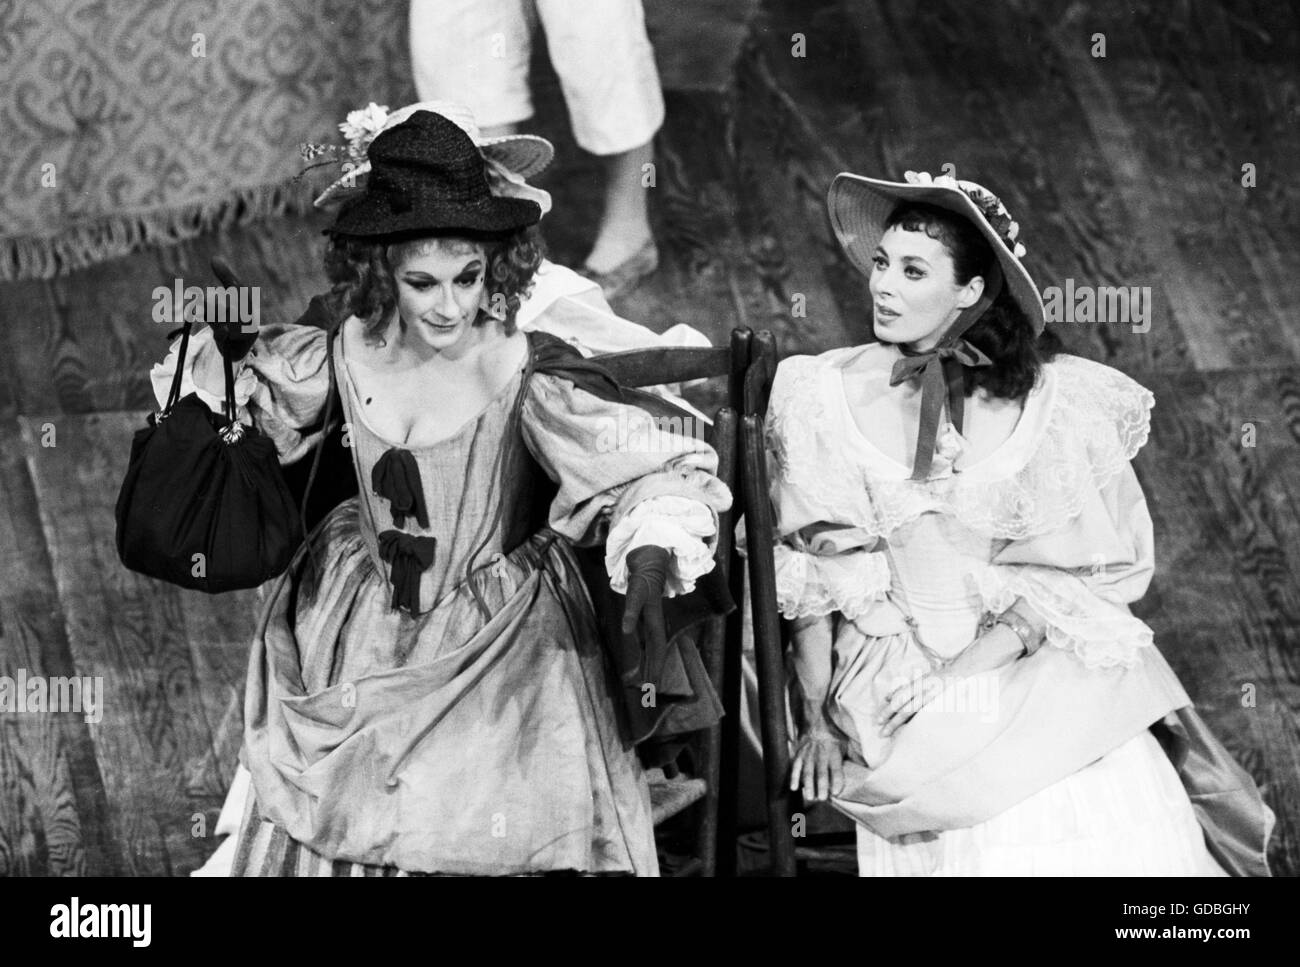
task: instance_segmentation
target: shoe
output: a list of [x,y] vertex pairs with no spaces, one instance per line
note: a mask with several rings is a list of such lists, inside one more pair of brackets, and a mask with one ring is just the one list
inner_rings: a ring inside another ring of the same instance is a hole
[[598,272],[585,265],[579,270],[581,274],[599,285],[606,300],[611,301],[628,293],[637,287],[642,279],[656,271],[659,263],[658,251],[654,240],[650,239],[643,246],[617,266],[607,272]]

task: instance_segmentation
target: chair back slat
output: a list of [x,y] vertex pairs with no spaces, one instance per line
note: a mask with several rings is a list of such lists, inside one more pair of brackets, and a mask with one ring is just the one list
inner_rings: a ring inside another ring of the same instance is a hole
[[751,363],[745,375],[744,388],[744,414],[765,417],[777,363],[777,350],[775,338],[770,331],[764,330],[754,336],[751,348]]
[[635,350],[592,357],[622,385],[634,388],[732,375],[732,355],[729,347],[656,347],[647,349]]

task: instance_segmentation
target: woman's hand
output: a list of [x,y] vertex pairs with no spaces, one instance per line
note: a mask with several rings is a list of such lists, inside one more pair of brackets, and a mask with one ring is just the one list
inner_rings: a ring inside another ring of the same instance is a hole
[[1007,625],[999,623],[981,635],[946,667],[945,674],[967,676],[994,670],[1013,662],[1024,655],[1024,644],[1019,635]]
[[[643,669],[647,680],[657,681],[661,663],[666,651],[666,631],[663,610],[663,594],[672,555],[667,549],[652,545],[645,545],[634,549],[626,556],[628,575],[624,614],[621,629],[624,639],[624,646],[632,655],[640,648],[643,656]],[[647,666],[644,659],[648,654],[655,664]]]
[[887,695],[884,708],[877,718],[883,736],[889,738],[927,704],[941,694],[951,676],[947,674],[928,673],[914,676],[895,688]]
[[1017,633],[1003,624],[997,624],[979,637],[939,672],[912,677],[889,693],[883,710],[878,718],[883,736],[890,737],[927,704],[935,699],[956,679],[993,671],[1016,660],[1024,654],[1024,645]]
[[[248,354],[258,337],[258,325],[261,320],[253,319],[251,331],[242,320],[209,320],[208,323],[213,333],[213,339],[221,356],[230,359],[232,363],[240,361]],[[222,287],[240,289],[241,284],[228,264],[221,257],[217,256],[211,260],[211,266]]]
[[802,784],[802,797],[807,801],[824,801],[841,790],[843,785],[843,764],[845,753],[843,742],[823,729],[808,732],[800,739],[795,752],[791,770],[790,789],[797,792]]

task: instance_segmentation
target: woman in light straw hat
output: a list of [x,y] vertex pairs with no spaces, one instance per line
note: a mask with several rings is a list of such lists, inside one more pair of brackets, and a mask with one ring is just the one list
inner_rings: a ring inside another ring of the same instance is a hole
[[783,360],[773,386],[769,422],[779,603],[793,627],[803,726],[790,781],[808,799],[827,799],[856,821],[861,875],[1267,874],[1265,848],[1272,817],[1253,783],[1206,730],[1143,623],[1128,609],[1146,590],[1154,569],[1152,523],[1131,460],[1147,439],[1153,395],[1117,370],[1059,352],[1059,343],[1045,333],[1041,296],[1021,261],[1019,229],[997,197],[976,184],[908,172],[905,183],[840,174],[829,191],[830,221],[850,261],[869,278],[876,343]]
[[[264,325],[253,347],[216,346],[241,369],[240,417],[260,427],[287,464],[305,454],[341,417],[359,493],[331,510],[268,592],[253,644],[245,701],[243,754],[251,786],[233,858],[233,873],[247,875],[531,874],[558,871],[655,875],[657,870],[648,786],[633,743],[714,723],[721,711],[692,646],[666,634],[727,605],[711,563],[718,518],[731,496],[715,476],[717,454],[701,440],[665,428],[688,425],[660,399],[620,388],[604,371],[551,335],[519,332],[514,320],[541,258],[536,200],[493,194],[480,150],[461,127],[435,111],[416,110],[372,139],[365,187],[345,201],[330,229],[325,264],[341,325]],[[599,548],[605,586],[625,596],[619,639],[605,636],[574,547]],[[184,382],[209,393],[221,386],[193,369]],[[672,617],[679,596],[695,608],[675,626]],[[153,371],[156,393],[168,380],[166,363]],[[657,702],[642,706],[648,683]]]

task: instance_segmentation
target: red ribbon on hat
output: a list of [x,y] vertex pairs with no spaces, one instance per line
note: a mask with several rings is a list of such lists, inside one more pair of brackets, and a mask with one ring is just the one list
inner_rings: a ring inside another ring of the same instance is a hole
[[911,479],[917,481],[927,480],[931,469],[941,412],[946,397],[952,423],[959,434],[962,430],[964,415],[964,388],[963,367],[993,366],[992,360],[962,336],[991,306],[1003,288],[1003,274],[995,261],[987,276],[984,291],[975,304],[965,309],[936,346],[926,352],[913,352],[900,348],[905,356],[896,361],[891,372],[890,387],[919,377],[922,381],[922,395],[920,423]]

